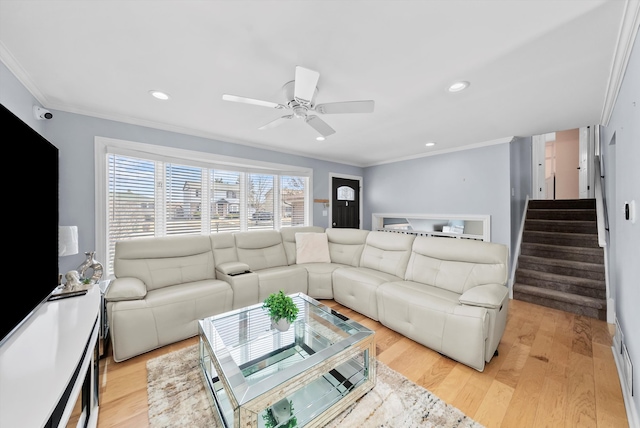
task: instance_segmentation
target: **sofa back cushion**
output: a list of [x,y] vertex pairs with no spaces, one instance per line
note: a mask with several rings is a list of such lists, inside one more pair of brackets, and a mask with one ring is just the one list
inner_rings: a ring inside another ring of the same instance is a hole
[[144,282],[148,291],[182,283],[215,278],[215,269],[213,255],[209,237],[200,235],[183,235],[177,236],[145,238],[117,241],[115,246],[114,271],[116,278],[127,277],[133,277],[138,278]]
[[281,236],[280,232],[273,230],[261,230],[257,231],[235,232],[235,237],[236,249],[239,261],[247,264],[251,270],[259,270],[274,267],[287,265],[287,258]]
[[327,235],[331,262],[341,264],[357,267],[359,264],[363,249],[368,235],[370,231],[361,229],[341,228],[328,228],[325,232]]
[[233,232],[224,232],[220,233],[216,233],[209,235],[211,242],[211,246],[213,250],[213,255],[216,266],[219,266],[225,263],[232,262],[237,262],[238,258],[235,243],[235,238]]
[[412,244],[415,238],[415,235],[390,232],[373,231],[368,234],[361,258],[359,266],[381,271],[404,279],[408,262],[411,255]]
[[508,250],[505,245],[475,240],[419,236],[414,239],[411,257],[408,265],[405,279],[434,286],[461,294],[473,287],[488,283],[506,284],[507,278]]
[[280,231],[282,240],[287,258],[287,264],[292,265],[296,264],[296,246],[295,233],[324,233],[324,228],[316,226],[294,226],[292,227],[283,227]]

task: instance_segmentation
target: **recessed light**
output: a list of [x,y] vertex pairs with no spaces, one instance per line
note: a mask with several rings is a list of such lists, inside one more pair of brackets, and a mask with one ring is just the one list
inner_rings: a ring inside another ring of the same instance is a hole
[[318,141],[324,141],[325,139],[325,137],[321,136],[320,136],[315,139]]
[[171,97],[168,94],[161,91],[155,90],[150,90],[149,93],[154,97],[160,100],[167,100]]
[[451,92],[458,92],[463,90],[467,88],[470,84],[468,81],[459,81],[450,85],[448,89]]
[[431,147],[436,145],[436,142],[431,141],[426,143],[425,144],[426,147]]

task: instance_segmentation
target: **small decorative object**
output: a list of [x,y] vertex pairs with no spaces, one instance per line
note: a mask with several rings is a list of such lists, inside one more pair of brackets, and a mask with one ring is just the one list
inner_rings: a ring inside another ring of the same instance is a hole
[[[102,264],[95,259],[95,252],[93,251],[91,252],[85,252],[86,259],[77,269],[81,279],[83,282],[88,279],[92,283],[97,283],[102,276],[103,272],[103,268]],[[91,276],[87,275],[91,272]]]
[[273,428],[277,426],[280,428],[292,428],[297,426],[297,418],[293,416],[294,412],[293,403],[289,400],[285,398],[274,404],[265,411],[263,415],[263,419],[265,423],[265,428]]
[[278,291],[280,292],[270,294],[263,302],[263,308],[268,309],[271,320],[274,327],[281,331],[287,331],[291,323],[295,322],[299,309],[295,304],[290,296],[285,295],[283,290]]
[[65,277],[67,281],[64,288],[68,289],[78,287],[81,285],[80,278],[78,271],[74,270],[73,270],[66,273]]

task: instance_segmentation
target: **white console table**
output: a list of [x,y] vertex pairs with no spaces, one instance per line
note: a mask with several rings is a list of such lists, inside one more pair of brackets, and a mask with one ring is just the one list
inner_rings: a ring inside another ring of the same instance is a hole
[[[97,427],[98,407],[98,394],[96,348],[99,330],[100,289],[96,285],[84,295],[44,303],[0,348],[0,427],[45,427],[54,413],[58,414],[54,427],[65,426],[71,417],[85,419],[79,426]],[[78,416],[74,414],[85,393],[91,398],[81,409],[83,414]]]

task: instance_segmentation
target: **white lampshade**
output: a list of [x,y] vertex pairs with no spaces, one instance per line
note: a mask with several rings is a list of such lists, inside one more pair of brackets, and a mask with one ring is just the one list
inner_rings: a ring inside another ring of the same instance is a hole
[[58,256],[66,256],[78,254],[78,233],[77,226],[59,226],[58,249]]

